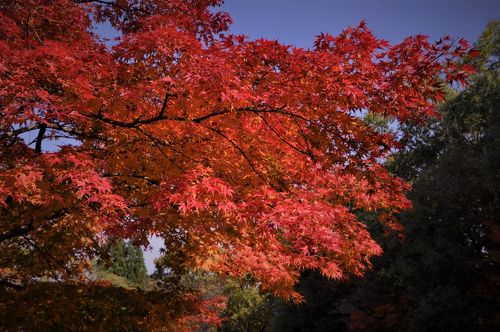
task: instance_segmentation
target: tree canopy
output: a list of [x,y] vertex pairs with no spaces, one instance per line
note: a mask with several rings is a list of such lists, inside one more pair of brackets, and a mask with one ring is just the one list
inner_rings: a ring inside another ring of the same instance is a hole
[[[388,172],[380,163],[401,144],[393,134],[372,129],[359,115],[367,111],[399,121],[420,123],[434,114],[435,102],[441,99],[447,81],[463,81],[473,67],[455,60],[471,52],[467,42],[446,37],[432,45],[425,36],[414,36],[394,45],[374,36],[364,22],[337,35],[319,34],[312,49],[297,48],[274,41],[227,34],[230,16],[217,10],[222,0],[87,1],[75,0],[4,0],[0,2],[0,275],[2,282],[17,288],[44,278],[63,281],[81,277],[108,237],[132,238],[143,245],[152,233],[163,237],[167,253],[182,253],[184,264],[236,277],[252,274],[261,284],[262,289],[284,298],[301,300],[293,287],[303,269],[317,269],[329,279],[362,274],[370,265],[370,257],[381,254],[381,249],[355,214],[361,211],[375,212],[382,223],[392,224],[393,214],[411,206],[404,194],[409,185]],[[102,22],[116,30],[117,39],[109,43],[95,31]],[[49,140],[59,148],[47,149]]]

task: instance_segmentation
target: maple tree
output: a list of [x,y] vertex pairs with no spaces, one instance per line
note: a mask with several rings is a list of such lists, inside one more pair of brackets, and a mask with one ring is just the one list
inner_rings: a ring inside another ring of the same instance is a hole
[[[146,245],[149,234],[163,236],[167,252],[181,252],[190,266],[237,277],[252,273],[265,290],[286,298],[300,299],[293,287],[302,269],[317,269],[330,279],[361,273],[370,265],[369,258],[382,252],[354,213],[361,210],[379,212],[381,222],[391,223],[393,214],[411,205],[403,193],[409,186],[387,172],[379,162],[400,145],[395,136],[370,129],[360,116],[365,110],[398,121],[421,121],[434,114],[434,103],[441,98],[446,81],[462,81],[472,70],[471,65],[458,65],[456,58],[471,52],[466,41],[446,37],[432,45],[425,36],[410,37],[395,46],[374,36],[364,22],[335,36],[319,34],[312,49],[297,48],[274,41],[227,34],[231,17],[213,9],[222,4],[221,0],[88,1],[80,0],[1,0],[0,7],[0,275],[2,283],[17,287],[45,277],[62,280],[83,275],[89,259],[97,255],[107,236],[129,238]],[[94,29],[98,23],[109,23],[119,35],[111,47]],[[62,146],[53,152],[43,148],[49,140]],[[26,139],[28,132],[35,135],[33,142]]]

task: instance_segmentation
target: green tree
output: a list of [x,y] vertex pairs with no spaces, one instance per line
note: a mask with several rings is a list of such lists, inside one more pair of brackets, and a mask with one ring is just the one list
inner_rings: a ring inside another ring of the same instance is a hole
[[127,260],[127,278],[134,283],[139,284],[143,284],[148,277],[147,274],[147,270],[145,265],[143,253],[140,247],[136,246],[129,242],[126,246]]
[[125,278],[132,283],[139,286],[143,286],[148,277],[143,255],[141,248],[139,246],[135,246],[132,242],[126,242],[121,239],[113,241],[110,247],[109,252],[111,261],[111,265],[108,270],[109,272]]
[[219,329],[220,332],[259,332],[270,331],[270,321],[273,314],[273,306],[269,294],[261,294],[258,287],[251,280],[239,281],[232,279],[227,279],[224,284],[224,294],[227,298],[226,307],[222,314],[224,320],[222,325]]
[[109,269],[109,271],[115,274],[127,278],[127,266],[126,257],[125,242],[120,239],[113,242],[109,249],[109,253],[111,261],[111,266]]
[[499,21],[493,21],[488,26],[477,45],[482,54],[480,58],[471,61],[482,70],[473,79],[469,88],[450,98],[441,108],[442,119],[429,125],[426,136],[416,138],[417,143],[412,150],[404,152],[394,159],[394,169],[398,171],[411,169],[413,173],[404,174],[415,184],[411,197],[415,208],[401,217],[406,224],[407,239],[393,268],[398,283],[404,288],[408,302],[407,322],[409,330],[415,331],[448,330],[491,330],[500,326],[496,275],[500,266],[498,259],[499,242],[495,235],[499,232],[500,200],[500,80],[498,73]]

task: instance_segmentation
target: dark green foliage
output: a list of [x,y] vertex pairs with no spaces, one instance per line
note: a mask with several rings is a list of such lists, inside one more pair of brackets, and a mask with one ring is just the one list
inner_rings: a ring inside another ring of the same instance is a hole
[[336,282],[321,277],[317,271],[305,271],[302,275],[300,284],[296,288],[304,297],[305,303],[298,305],[277,301],[276,309],[277,313],[272,324],[272,331],[288,331],[292,332],[305,331],[317,332],[324,331],[340,331],[345,330],[345,324],[342,319],[347,316],[342,311],[339,301],[349,289],[349,283]]
[[476,46],[481,52],[481,56],[471,61],[483,72],[489,71],[491,73],[496,71],[497,75],[500,68],[500,20],[494,20],[489,23],[479,39]]
[[133,245],[129,243],[127,248],[128,258],[128,270],[129,272],[127,278],[131,281],[137,284],[143,284],[147,276],[147,270],[145,265],[143,253],[141,248]]
[[109,253],[111,261],[111,265],[109,271],[119,276],[126,277],[127,273],[127,267],[125,249],[125,242],[121,239],[113,242],[109,249]]
[[[408,328],[413,331],[450,330],[490,330],[492,324],[499,327],[495,317],[499,312],[498,291],[486,291],[490,289],[497,290],[499,285],[495,275],[500,267],[495,255],[499,244],[489,235],[498,231],[500,210],[500,78],[496,70],[485,70],[474,78],[470,87],[449,100],[440,108],[444,119],[434,124],[433,135],[424,137],[412,150],[404,152],[404,159],[396,156],[394,164],[396,170],[407,169],[411,162],[421,168],[413,174],[414,189],[410,196],[415,208],[401,217],[406,225],[407,239],[392,268],[400,284],[405,290],[409,304],[407,318]],[[498,68],[490,57],[488,68]],[[496,26],[498,35],[498,21],[488,27]]]
[[224,320],[223,324],[218,330],[222,332],[261,332],[270,331],[269,323],[273,313],[269,295],[260,293],[258,288],[251,282],[236,281],[229,279],[224,282],[224,294],[227,298],[227,305],[222,314]]
[[111,261],[111,265],[108,270],[112,273],[125,278],[130,281],[130,282],[139,286],[144,284],[148,277],[143,255],[141,248],[132,244],[131,242],[125,242],[121,239],[113,242],[109,249],[109,253]]

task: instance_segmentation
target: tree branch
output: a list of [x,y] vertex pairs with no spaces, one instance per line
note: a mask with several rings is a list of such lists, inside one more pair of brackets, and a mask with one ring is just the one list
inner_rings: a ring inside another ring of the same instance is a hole
[[147,176],[135,174],[112,173],[111,173],[105,173],[101,176],[106,177],[128,177],[145,180],[146,182],[147,180],[148,184],[155,185],[159,185],[160,183],[160,181]]
[[93,3],[97,3],[111,6],[115,7],[123,11],[126,11],[126,9],[122,7],[115,2],[102,0],[74,0],[73,2],[77,4]]
[[35,242],[23,235],[23,239],[36,250],[38,251],[47,258],[47,262],[52,261],[57,265],[64,269],[68,275],[72,273],[71,272],[64,264],[60,262],[50,254],[46,251],[39,247]]
[[29,233],[34,230],[33,222],[30,222],[29,224],[15,228],[10,231],[0,234],[0,242],[2,242],[9,239],[25,235]]
[[7,139],[11,137],[16,137],[21,134],[38,129],[39,129],[39,125],[38,123],[30,126],[20,128],[5,132],[1,137],[0,135],[0,141],[3,140]]
[[44,138],[45,133],[47,128],[47,125],[45,124],[40,124],[39,129],[39,131],[36,139],[35,152],[40,153],[41,153],[42,146],[42,142]]
[[[16,237],[23,236],[24,236],[35,230],[34,224],[33,220],[28,223],[24,225],[20,226],[17,227],[9,231],[2,234],[0,234],[0,242],[11,239]],[[51,215],[44,219],[47,221],[53,220],[61,217],[67,213],[67,211],[64,207],[63,209],[56,211]]]
[[246,153],[246,152],[224,133],[218,129],[210,127],[204,127],[206,128],[217,133],[230,143],[235,149],[239,151],[239,152],[247,162],[254,173],[262,180],[267,184],[274,188],[270,182],[257,170],[255,166]]
[[315,157],[311,152],[312,151],[306,151],[299,148],[289,142],[273,127],[271,125],[265,118],[265,117],[258,113],[256,113],[262,120],[271,130],[281,141],[293,149],[297,151],[302,154],[309,156],[313,161]]

